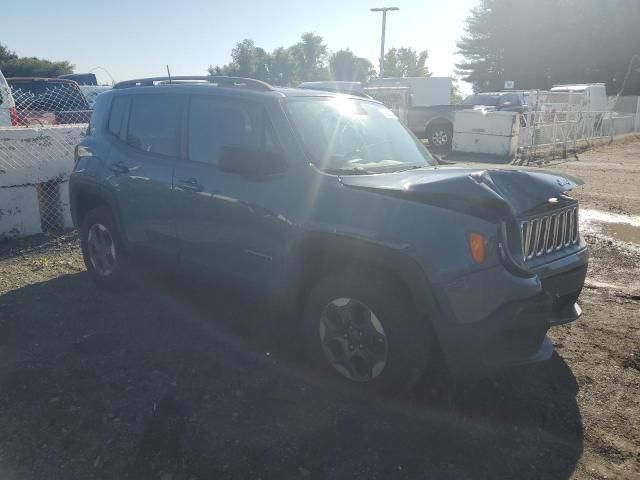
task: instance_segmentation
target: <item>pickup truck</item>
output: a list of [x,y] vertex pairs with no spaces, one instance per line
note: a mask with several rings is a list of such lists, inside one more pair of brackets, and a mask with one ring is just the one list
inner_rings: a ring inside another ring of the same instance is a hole
[[431,147],[442,148],[450,148],[453,136],[455,113],[461,110],[471,109],[481,106],[502,111],[514,111],[520,113],[524,112],[527,108],[525,92],[491,92],[470,95],[459,105],[439,105],[423,107],[411,107],[408,111],[408,126],[418,137],[427,139]]

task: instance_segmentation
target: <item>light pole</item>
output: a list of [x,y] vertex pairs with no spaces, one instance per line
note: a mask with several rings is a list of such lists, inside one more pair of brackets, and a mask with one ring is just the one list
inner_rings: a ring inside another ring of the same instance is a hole
[[382,12],[382,28],[381,41],[380,62],[380,66],[379,77],[384,79],[384,53],[385,39],[386,19],[386,15],[388,11],[396,11],[400,9],[397,7],[383,7],[381,8],[371,8],[370,10],[373,12]]

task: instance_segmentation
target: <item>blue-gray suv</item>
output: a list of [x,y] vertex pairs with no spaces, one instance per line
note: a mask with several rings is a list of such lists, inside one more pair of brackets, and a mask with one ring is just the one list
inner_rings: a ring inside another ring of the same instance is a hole
[[443,359],[453,374],[463,376],[481,374],[491,368],[546,360],[554,351],[546,335],[551,326],[573,321],[581,314],[576,302],[585,280],[588,253],[579,231],[577,202],[564,193],[579,184],[577,180],[539,170],[495,169],[488,170],[441,166],[386,106],[374,100],[328,92],[273,87],[255,80],[224,77],[173,77],[126,81],[98,97],[87,134],[76,148],[76,166],[69,182],[72,216],[81,233],[81,245],[88,273],[99,285],[113,290],[123,284],[132,262],[144,253],[189,271],[237,281],[268,296],[274,306],[284,307],[297,324],[311,360],[337,377],[373,389],[407,389]]

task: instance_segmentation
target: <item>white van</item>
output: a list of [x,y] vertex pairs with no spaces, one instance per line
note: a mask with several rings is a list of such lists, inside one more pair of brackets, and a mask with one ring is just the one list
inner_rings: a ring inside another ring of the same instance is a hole
[[579,84],[557,85],[549,90],[553,93],[580,94],[580,96],[574,95],[582,100],[582,110],[594,112],[603,112],[607,110],[607,103],[606,88],[604,83],[596,83],[592,84]]

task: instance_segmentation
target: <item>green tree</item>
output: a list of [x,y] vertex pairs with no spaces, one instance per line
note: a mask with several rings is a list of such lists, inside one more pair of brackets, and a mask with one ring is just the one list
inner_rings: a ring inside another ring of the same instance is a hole
[[[464,80],[472,83],[475,90],[489,90],[502,89],[506,80],[513,80],[517,89],[546,89],[558,83],[582,83],[605,82],[611,95],[619,91],[631,60],[640,45],[640,3],[636,0],[531,0],[481,0],[480,5],[471,11],[464,34],[457,44],[464,61],[457,65],[458,72]],[[640,73],[632,71],[623,93],[629,95],[640,95]]]
[[293,54],[291,48],[278,47],[274,50],[270,56],[269,73],[269,82],[274,85],[285,86],[290,86],[297,83],[298,75],[298,67]]
[[222,66],[209,66],[208,71],[210,75],[229,75],[260,79],[276,85],[288,86],[311,80],[329,80],[329,69],[327,65],[327,48],[323,41],[322,37],[312,33],[306,33],[301,36],[301,41],[287,48],[278,46],[271,54],[256,45],[253,40],[246,39],[236,44],[231,53],[232,62]]
[[51,61],[34,57],[20,57],[10,50],[5,45],[0,44],[0,69],[5,77],[15,77],[19,76],[36,77],[56,77],[63,74],[73,73],[74,66],[67,61]]
[[332,54],[329,59],[329,68],[332,80],[341,81],[354,81],[365,82],[375,75],[375,71],[371,62],[364,58],[356,56],[348,49],[344,50],[340,50]]
[[308,32],[301,35],[301,41],[292,47],[292,52],[298,65],[299,71],[299,80],[304,81],[327,80],[330,76],[326,65],[327,51],[327,46],[323,42],[322,37],[312,32]]
[[426,64],[428,57],[428,51],[424,50],[418,53],[414,49],[405,47],[400,49],[392,48],[386,52],[384,58],[384,71],[385,77],[425,77],[432,76]]
[[213,75],[219,75],[221,74],[251,78],[267,81],[269,80],[269,70],[270,56],[264,49],[255,46],[254,40],[246,39],[237,44],[233,49],[231,55],[232,59],[231,63],[222,67],[209,67],[209,73]]
[[450,97],[450,103],[453,104],[460,104],[462,103],[464,99],[460,90],[457,80],[453,79],[452,83],[452,87]]
[[1,44],[0,45],[0,64],[2,64],[8,61],[17,59],[18,58],[16,54],[7,47]]

